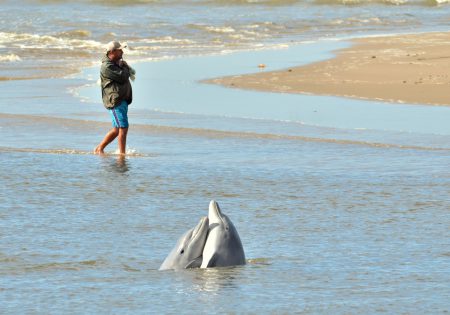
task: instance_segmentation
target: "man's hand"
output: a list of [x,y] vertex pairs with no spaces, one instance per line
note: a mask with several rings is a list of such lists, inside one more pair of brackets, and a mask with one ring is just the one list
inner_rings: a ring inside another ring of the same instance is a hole
[[121,67],[125,66],[128,67],[128,64],[122,59],[120,59],[119,62],[119,66]]

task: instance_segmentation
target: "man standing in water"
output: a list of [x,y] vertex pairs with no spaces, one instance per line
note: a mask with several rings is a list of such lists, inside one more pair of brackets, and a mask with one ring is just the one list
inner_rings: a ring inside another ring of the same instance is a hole
[[105,147],[118,137],[118,145],[120,154],[125,156],[126,150],[126,141],[129,124],[128,123],[128,106],[132,101],[132,88],[129,80],[130,76],[130,72],[134,72],[122,58],[123,50],[128,45],[122,45],[116,41],[112,41],[107,44],[106,53],[103,57],[100,74],[103,104],[110,113],[113,127],[106,135],[102,141],[95,149],[95,154],[103,154]]

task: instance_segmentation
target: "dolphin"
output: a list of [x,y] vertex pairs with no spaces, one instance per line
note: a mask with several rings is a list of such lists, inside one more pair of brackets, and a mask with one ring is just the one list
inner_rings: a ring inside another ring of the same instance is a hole
[[200,268],[221,267],[239,265],[243,265],[246,263],[244,250],[240,238],[236,229],[230,219],[222,213],[218,204],[216,201],[212,200],[209,205],[209,211],[208,215],[209,221],[209,230],[207,239],[203,251],[203,259]]
[[189,230],[180,237],[176,245],[169,254],[160,266],[159,270],[175,269],[196,268],[200,267],[202,260],[202,254],[209,228],[209,221],[208,217],[202,217],[197,226]]

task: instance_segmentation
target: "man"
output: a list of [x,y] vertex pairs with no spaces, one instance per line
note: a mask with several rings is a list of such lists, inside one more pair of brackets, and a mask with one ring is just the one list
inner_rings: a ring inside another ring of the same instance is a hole
[[128,106],[132,101],[132,88],[129,80],[131,69],[128,65],[122,58],[123,54],[123,49],[128,45],[121,45],[118,41],[113,41],[107,44],[106,53],[103,58],[100,74],[103,104],[110,113],[113,127],[106,135],[102,141],[95,149],[95,154],[104,154],[105,147],[118,137],[118,145],[120,154],[125,156],[126,150],[126,141],[129,124],[128,123]]

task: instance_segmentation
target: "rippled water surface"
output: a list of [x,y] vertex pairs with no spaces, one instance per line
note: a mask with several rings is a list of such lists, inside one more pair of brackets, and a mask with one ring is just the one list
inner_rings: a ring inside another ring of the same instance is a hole
[[[264,62],[269,70],[284,68],[332,57],[333,51],[351,44],[334,39],[369,34],[447,29],[449,7],[443,2],[425,1],[193,1],[85,1],[74,3],[63,1],[2,1],[0,15],[0,310],[1,314],[123,313],[127,314],[186,313],[431,314],[450,312],[450,170],[450,107],[392,104],[307,95],[290,95],[232,90],[197,82],[206,78],[257,71],[257,65]],[[248,263],[240,267],[158,272],[158,268],[181,234],[196,224],[214,198],[239,230]],[[112,39],[128,40],[132,49],[124,53],[137,69],[137,79],[133,84],[135,99],[130,108],[129,155],[124,160],[115,155],[117,143],[112,144],[103,158],[90,153],[110,127],[109,116],[102,106],[97,84],[98,67],[85,68],[100,59],[103,44]]]
[[[152,155],[121,160],[113,156],[101,158],[91,155],[2,151],[1,232],[0,261],[2,310],[8,313],[22,312],[165,312],[178,311],[206,313],[208,309],[227,312],[273,312],[348,313],[385,312],[396,313],[437,313],[448,310],[449,253],[449,188],[448,153],[270,139],[171,135],[141,136],[134,140],[151,149]],[[219,200],[223,210],[235,223],[245,248],[248,264],[237,268],[162,272],[157,269],[180,235],[207,213],[209,199]]]
[[[0,299],[3,313],[208,313],[212,309],[218,312],[256,313],[444,313],[449,310],[450,216],[449,129],[444,122],[450,111],[444,107],[435,112],[422,106],[390,105],[330,98],[298,97],[298,111],[292,103],[287,111],[274,95],[227,90],[197,83],[189,76],[199,64],[187,58],[184,77],[166,77],[183,59],[167,63],[162,70],[151,72],[153,64],[141,65],[142,80],[134,83],[137,101],[130,108],[129,157],[120,160],[114,153],[116,144],[111,144],[105,157],[91,155],[91,151],[110,127],[107,114],[92,93],[99,87],[89,85],[77,92],[84,100],[74,97],[72,87],[81,79],[23,81],[5,84],[12,87],[1,105],[0,189]],[[247,266],[205,270],[157,271],[160,265],[179,237],[206,215],[210,199],[216,199],[238,229],[246,252]],[[151,87],[159,79],[191,87],[193,92],[164,100],[173,91],[162,88],[154,103],[143,102],[146,83]],[[338,121],[359,104],[381,115],[401,120],[397,127],[375,117]],[[219,56],[215,59],[201,58],[204,68],[232,57]],[[254,109],[254,119],[238,109],[264,103],[260,110]],[[416,109],[426,112],[419,127],[414,124]],[[316,117],[309,107],[315,99]],[[210,88],[217,89],[215,94],[202,93]],[[29,92],[22,95],[20,89],[29,86]],[[148,70],[155,77],[145,79]],[[355,121],[364,128],[352,128]],[[214,107],[218,98],[223,107]],[[314,123],[317,117],[327,117]]]
[[450,8],[446,0],[241,0],[234,1],[212,0],[168,0],[132,1],[128,0],[106,1],[96,1],[28,0],[24,1],[4,0],[0,12],[0,80],[55,77],[76,72],[86,66],[97,62],[105,44],[114,39],[128,42],[130,49],[127,53],[130,60],[159,60],[176,56],[216,54],[239,50],[255,50],[264,48],[285,46],[301,42],[379,34],[447,30]]

